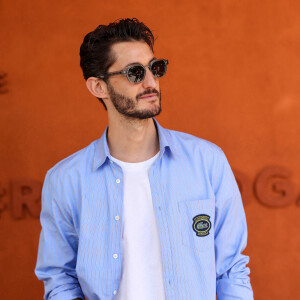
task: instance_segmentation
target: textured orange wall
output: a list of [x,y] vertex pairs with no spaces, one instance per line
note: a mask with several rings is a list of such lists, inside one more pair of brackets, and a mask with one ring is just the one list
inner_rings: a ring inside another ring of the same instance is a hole
[[[63,158],[83,147],[100,136],[107,123],[106,113],[100,104],[87,92],[79,65],[79,48],[85,34],[100,24],[105,24],[121,17],[136,17],[144,21],[158,37],[155,48],[157,56],[168,58],[170,62],[167,76],[161,80],[163,112],[158,120],[165,127],[187,132],[214,142],[224,149],[233,168],[243,173],[243,177],[237,173],[244,195],[249,234],[247,253],[250,257],[251,278],[256,300],[296,299],[299,294],[299,261],[300,161],[299,157],[300,109],[299,103],[300,93],[300,8],[299,1],[277,0],[189,0],[185,1],[167,0],[142,1],[138,0],[82,1],[0,0],[0,118],[1,134],[0,155],[0,294],[2,299],[42,299],[43,286],[35,277],[34,272],[40,227],[37,215],[39,207],[34,201],[23,215],[18,212],[18,199],[29,199],[40,185],[32,186],[32,190],[18,187],[16,179],[43,181],[46,170]],[[292,174],[285,174],[275,169],[269,180],[261,177],[256,184],[257,175],[266,167],[271,165],[281,166]],[[256,185],[258,194],[271,206],[264,205],[253,192]],[[273,207],[276,203],[283,204],[287,206]],[[271,187],[279,179],[278,187]],[[6,78],[1,72],[7,73]]]

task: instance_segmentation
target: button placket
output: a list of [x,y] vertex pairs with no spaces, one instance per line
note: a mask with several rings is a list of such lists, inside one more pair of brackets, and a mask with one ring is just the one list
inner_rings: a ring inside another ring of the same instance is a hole
[[[117,272],[121,272],[121,250],[122,252],[121,245],[122,227],[121,216],[123,204],[122,202],[123,192],[122,193],[123,187],[122,183],[123,177],[123,173],[121,167],[116,163],[112,161],[109,165],[112,171],[113,178],[115,186],[116,192],[115,200],[117,200],[113,207],[113,211],[111,211],[112,215],[112,220],[114,229],[116,236],[118,242],[113,246],[112,250],[112,254],[113,262],[117,268]],[[117,295],[117,290],[113,290],[113,295]],[[113,288],[117,288],[116,286]]]

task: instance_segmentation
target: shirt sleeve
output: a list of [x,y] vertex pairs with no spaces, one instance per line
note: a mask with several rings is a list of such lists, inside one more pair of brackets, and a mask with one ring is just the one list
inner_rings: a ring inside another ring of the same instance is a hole
[[217,171],[214,177],[214,185],[216,200],[215,223],[215,250],[216,272],[216,287],[218,300],[253,300],[253,293],[250,282],[249,276],[250,270],[246,267],[250,258],[242,254],[247,244],[247,227],[245,214],[239,190],[232,171],[226,158],[222,151],[221,154],[215,162],[216,164],[215,168]]
[[44,299],[59,300],[69,300],[77,298],[85,299],[79,284],[75,268],[76,264],[78,243],[78,238],[72,220],[72,215],[69,207],[66,202],[66,198],[63,191],[59,187],[57,183],[53,184],[51,177],[48,171],[45,179],[42,192],[42,209],[40,217],[42,228],[39,245],[37,262],[35,272],[38,279],[43,281],[45,289]]

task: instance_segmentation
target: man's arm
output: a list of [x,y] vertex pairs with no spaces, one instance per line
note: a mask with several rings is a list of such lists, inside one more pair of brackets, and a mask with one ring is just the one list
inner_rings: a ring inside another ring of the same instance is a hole
[[249,263],[249,258],[242,254],[247,242],[247,225],[243,206],[239,190],[233,174],[225,156],[222,151],[222,154],[215,162],[216,173],[213,184],[215,189],[216,201],[215,226],[215,254],[216,266],[217,294],[218,300],[229,300],[233,299],[240,300],[253,300],[253,294],[249,277],[250,269],[245,266]]
[[[38,278],[44,282],[45,290],[44,298],[53,300],[70,299],[85,299],[77,279],[76,267],[78,240],[73,224],[70,208],[67,202],[68,195],[64,194],[67,188],[63,188],[55,177],[48,173],[46,176],[42,193],[42,209],[40,218],[42,227],[40,238],[37,263],[35,271]],[[67,182],[62,183],[67,185]]]

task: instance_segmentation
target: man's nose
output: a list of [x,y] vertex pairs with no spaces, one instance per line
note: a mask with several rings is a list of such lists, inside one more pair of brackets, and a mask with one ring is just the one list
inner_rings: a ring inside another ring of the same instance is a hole
[[153,74],[152,73],[149,69],[150,68],[146,68],[146,72],[144,80],[142,83],[142,84],[145,89],[150,88],[154,89],[158,87],[157,86],[158,79],[154,78]]

